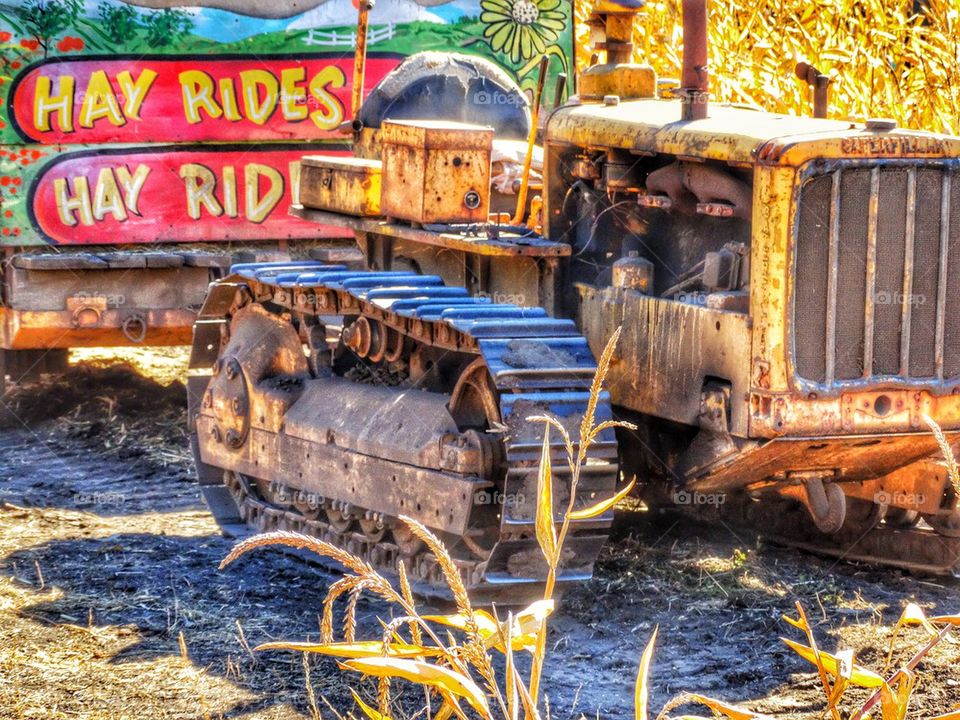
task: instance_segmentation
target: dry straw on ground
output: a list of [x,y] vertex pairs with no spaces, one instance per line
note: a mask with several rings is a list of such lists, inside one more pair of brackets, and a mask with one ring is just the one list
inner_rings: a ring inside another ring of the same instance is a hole
[[[620,334],[617,329],[602,355],[591,389],[591,399],[578,432],[572,437],[560,422],[548,415],[528,418],[545,426],[537,489],[536,536],[548,568],[543,598],[520,612],[503,616],[473,607],[458,569],[441,541],[415,519],[401,518],[435,555],[456,605],[456,613],[445,615],[421,615],[407,581],[403,561],[398,562],[399,589],[361,559],[323,541],[294,533],[278,532],[257,536],[239,543],[221,564],[221,568],[253,549],[277,544],[310,550],[341,563],[347,574],[331,586],[324,603],[321,643],[273,642],[259,646],[258,650],[289,650],[337,657],[341,670],[378,679],[375,708],[353,693],[358,709],[370,720],[423,716],[428,720],[468,720],[475,715],[485,720],[535,720],[550,717],[548,702],[540,687],[547,656],[548,623],[555,607],[554,590],[570,520],[601,516],[631,491],[633,482],[615,495],[587,508],[575,510],[576,491],[587,450],[605,427],[631,425],[615,421],[595,424],[595,412],[605,376]],[[813,717],[905,720],[915,686],[917,666],[960,622],[958,614],[928,618],[917,604],[909,603],[893,631],[887,662],[906,651],[908,658],[892,671],[877,672],[857,664],[852,648],[829,654],[820,647],[802,605],[796,604],[797,616],[783,619],[804,634],[805,643],[784,639],[787,646],[816,667],[826,704]],[[769,716],[698,693],[683,692],[665,704],[656,720],[707,720],[696,716],[669,714],[688,705],[705,705],[715,716],[738,720],[768,720]],[[373,639],[357,641],[356,601],[365,590],[396,608],[397,613]],[[552,494],[551,429],[562,435],[571,476],[570,500],[566,508],[559,508]],[[649,675],[654,659],[655,629],[640,659],[634,695],[635,720],[648,720]],[[424,703],[414,712],[394,701],[392,682],[420,686]],[[921,627],[927,634],[926,641],[915,649],[896,645],[901,628],[908,625]],[[341,640],[337,640],[333,622],[335,602],[347,597]],[[531,654],[527,675],[518,668],[517,657],[525,652]],[[936,720],[960,720],[960,711],[941,716]],[[952,462],[952,450],[943,442],[944,452]]]
[[[892,117],[905,126],[952,133],[960,133],[960,5],[949,0],[932,0],[928,2],[873,0],[784,0],[774,3],[709,0],[709,25],[711,93],[715,99],[781,112],[809,115],[811,102],[808,88],[795,77],[795,63],[805,60],[833,78],[830,90],[829,116],[840,118]],[[660,76],[678,78],[682,53],[681,0],[655,0],[644,6],[635,25],[636,60],[652,64]],[[580,67],[589,62],[591,52],[585,24],[578,23],[577,54]],[[585,20],[591,3],[576,3],[578,19]],[[922,14],[915,13],[915,7],[927,6]]]

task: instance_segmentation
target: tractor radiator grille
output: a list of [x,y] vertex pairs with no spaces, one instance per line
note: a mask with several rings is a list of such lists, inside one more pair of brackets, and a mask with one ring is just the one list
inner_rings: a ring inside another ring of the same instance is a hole
[[943,164],[890,164],[866,166],[851,163],[807,179],[802,186],[797,219],[793,320],[795,367],[800,378],[830,387],[855,382],[949,382],[960,378],[960,173]]

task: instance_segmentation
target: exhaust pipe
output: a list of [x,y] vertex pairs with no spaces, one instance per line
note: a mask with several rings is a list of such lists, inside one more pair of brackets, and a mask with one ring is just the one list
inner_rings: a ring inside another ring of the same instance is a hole
[[707,64],[707,0],[682,0],[683,41],[683,66],[681,75],[682,121],[704,119],[707,115],[709,82]]

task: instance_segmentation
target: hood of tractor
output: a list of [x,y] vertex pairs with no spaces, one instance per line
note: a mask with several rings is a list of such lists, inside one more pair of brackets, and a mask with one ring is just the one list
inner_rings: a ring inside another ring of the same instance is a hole
[[897,128],[887,129],[879,122],[858,123],[771,113],[716,103],[710,105],[709,116],[701,120],[681,121],[679,101],[659,99],[638,99],[612,104],[588,103],[561,107],[550,116],[547,128],[547,142],[608,149],[620,149],[640,153],[662,154],[748,165],[759,163],[797,166],[815,158],[855,157],[939,158],[960,156],[960,137]]

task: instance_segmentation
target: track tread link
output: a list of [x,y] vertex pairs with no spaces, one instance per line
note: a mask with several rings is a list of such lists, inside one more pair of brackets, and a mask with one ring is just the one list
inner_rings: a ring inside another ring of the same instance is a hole
[[[215,331],[228,319],[230,301],[240,289],[248,291],[252,300],[268,301],[290,310],[321,315],[364,315],[375,318],[419,341],[482,356],[499,395],[501,421],[506,427],[503,446],[507,469],[501,509],[501,540],[492,552],[539,554],[528,504],[511,505],[511,496],[528,491],[536,475],[542,447],[542,426],[526,422],[529,415],[548,413],[564,418],[574,440],[589,398],[589,389],[597,366],[592,351],[572,320],[549,318],[543,309],[495,303],[484,297],[471,297],[465,288],[447,286],[441,277],[404,272],[380,272],[348,269],[319,262],[274,262],[233,265],[229,276],[213,285],[199,319]],[[395,571],[393,548],[385,542],[377,553],[359,533],[336,533],[328,527],[255,499],[250,489],[234,480],[232,489],[241,514],[260,529],[294,529],[314,533],[362,555],[386,572]],[[589,504],[614,493],[619,474],[615,433],[607,428],[595,439],[582,474],[578,503]],[[597,518],[571,524],[573,552],[589,556],[588,571],[562,571],[560,581],[582,581],[592,576],[592,563],[605,539],[614,514],[610,511]],[[487,561],[473,566],[458,560],[469,584],[495,590],[539,582],[543,579],[491,570]],[[191,367],[209,367],[216,353],[210,333],[196,333]],[[562,440],[555,431],[550,437],[555,479],[569,480]],[[429,559],[412,563],[422,589],[435,590],[440,578]],[[603,392],[596,407],[596,423],[613,418],[609,394]],[[558,503],[557,521],[561,520],[565,504]],[[224,521],[236,520],[226,511]]]

